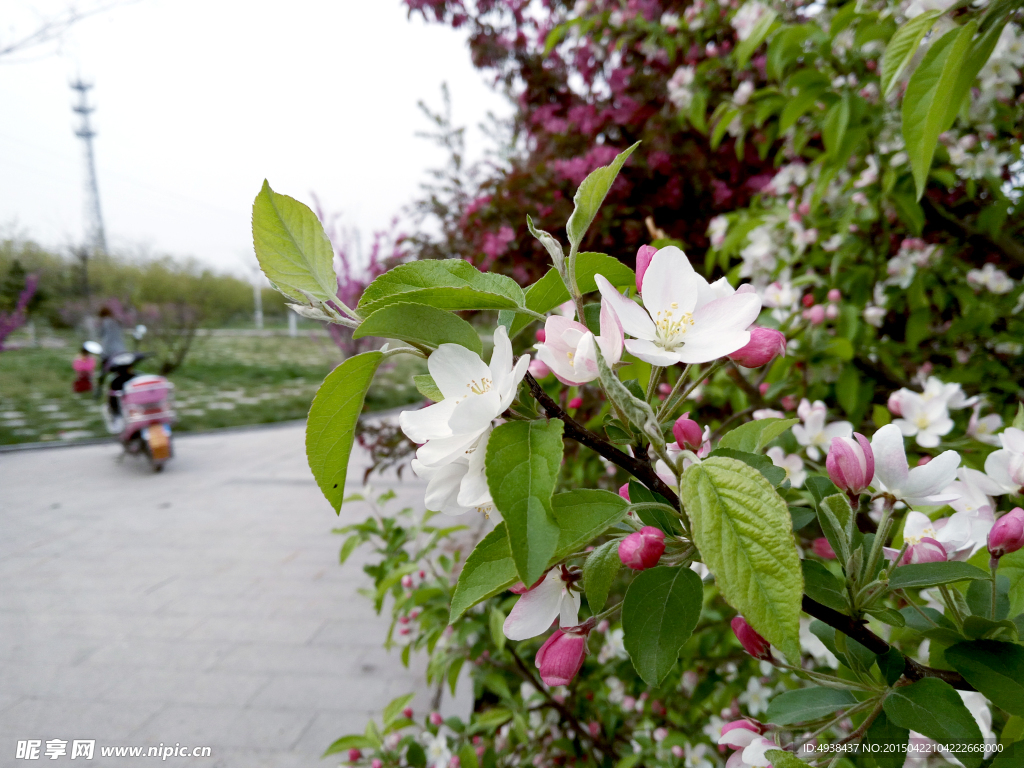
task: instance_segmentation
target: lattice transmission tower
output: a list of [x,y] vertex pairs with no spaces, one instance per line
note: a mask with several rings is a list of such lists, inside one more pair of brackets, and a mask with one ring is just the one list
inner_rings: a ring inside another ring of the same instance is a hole
[[93,252],[105,253],[107,249],[104,224],[101,211],[93,145],[93,139],[96,134],[91,126],[90,115],[95,109],[88,104],[88,91],[94,86],[90,83],[86,83],[79,78],[69,86],[78,93],[78,103],[72,106],[73,111],[80,115],[82,122],[74,134],[84,141],[86,166],[86,191],[85,214],[88,244]]

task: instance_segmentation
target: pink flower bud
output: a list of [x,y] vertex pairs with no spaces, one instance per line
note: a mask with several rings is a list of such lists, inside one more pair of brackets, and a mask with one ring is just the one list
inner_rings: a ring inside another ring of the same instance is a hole
[[638,291],[642,291],[642,284],[644,275],[653,257],[658,252],[655,247],[648,245],[644,245],[639,248],[636,259],[636,286]]
[[618,490],[618,495],[622,498],[630,503],[629,488],[628,482],[621,486]]
[[988,549],[993,558],[999,558],[1006,554],[1020,550],[1024,545],[1024,509],[1016,507],[996,521],[988,536]]
[[630,534],[620,542],[618,551],[620,559],[624,565],[634,570],[643,570],[656,566],[665,550],[664,534],[661,530],[651,526],[646,526],[639,531]]
[[837,289],[833,288],[828,292],[827,297],[829,302],[833,303],[837,303],[841,300],[842,296],[841,292]]
[[448,764],[448,768],[461,768],[461,759],[457,756],[452,756]]
[[383,762],[380,758],[376,758],[372,761],[371,766],[373,768],[383,768]]
[[700,426],[693,420],[689,418],[689,414],[687,413],[678,418],[673,427],[673,433],[680,448],[688,448],[692,450],[699,450],[703,441],[703,432]]
[[577,409],[581,407],[583,402],[582,397],[577,396],[572,398],[568,402],[568,408],[573,409]]
[[550,636],[536,653],[535,662],[544,683],[550,686],[567,685],[581,669],[587,652],[587,637],[590,629],[584,629],[585,624],[568,630],[558,629]]
[[947,554],[945,549],[939,541],[929,537],[924,537],[916,544],[912,544],[906,551],[900,564],[902,565],[935,562],[943,562],[947,560]]
[[835,553],[827,539],[823,537],[819,537],[812,542],[812,550],[815,555],[823,559],[831,560],[837,557]]
[[680,745],[676,744],[671,747],[671,752],[676,758],[681,759],[685,756],[685,751]]
[[411,575],[407,574],[407,575],[403,576],[401,580],[401,585],[406,589],[412,588],[413,584],[413,580]]
[[[535,379],[540,380],[547,377],[551,372],[549,366],[540,359],[535,358],[531,360],[528,368],[529,372]],[[538,331],[538,333],[543,333],[543,331]]]
[[731,360],[741,366],[748,368],[755,368],[767,364],[777,356],[786,356],[786,336],[778,330],[755,326],[750,329],[750,341],[745,346],[728,356]]
[[825,308],[821,305],[815,305],[804,311],[803,316],[806,319],[813,325],[819,325],[823,323],[826,317],[826,313]]
[[652,734],[653,740],[657,743],[664,741],[668,736],[668,730],[663,727],[655,728]]
[[407,707],[402,710],[403,716],[408,719],[412,719],[414,712],[411,707]]
[[750,733],[761,735],[766,731],[761,724],[747,719],[739,719],[724,724],[721,729],[721,734],[718,740],[719,745],[726,745],[741,749],[747,746],[750,742]]
[[625,696],[622,701],[622,706],[623,710],[630,711],[635,709],[637,703],[635,698],[631,696]]
[[440,726],[443,722],[443,718],[439,712],[435,711],[430,713],[429,718],[430,723],[435,726]]
[[805,216],[809,215],[811,209],[809,203],[803,202],[799,204],[797,210],[801,216]]
[[932,459],[932,457],[928,455],[924,455],[917,460],[916,466],[923,466],[929,463]]
[[348,751],[348,758],[350,763],[354,763],[361,759],[362,755],[361,750],[353,748]]
[[609,621],[607,619],[603,620],[597,625],[596,630],[601,633],[605,633],[609,631],[610,625]]
[[900,391],[896,391],[891,393],[887,401],[887,408],[893,416],[900,417],[902,416],[902,397]]
[[781,398],[780,403],[785,410],[790,411],[795,410],[798,404],[796,397],[791,395],[787,395]]
[[595,738],[599,736],[601,732],[601,728],[600,724],[596,721],[592,721],[588,723],[588,731],[591,737]]
[[801,297],[801,302],[805,308],[809,308],[815,304],[815,300],[812,294],[807,294]]
[[761,395],[764,396],[766,395],[770,388],[770,386],[767,382],[763,382],[758,386],[758,390]]
[[825,308],[825,317],[830,320],[833,320],[837,318],[839,314],[839,308],[834,304],[828,304]]
[[826,462],[826,467],[829,477],[837,488],[852,495],[858,495],[866,491],[870,485],[874,476],[875,462],[870,442],[861,434],[855,432],[853,438],[836,437],[832,439]]
[[546,340],[546,330],[542,328],[535,331],[535,336],[536,340],[540,343],[544,343]]
[[755,658],[766,661],[772,661],[770,650],[770,644],[761,635],[756,632],[742,616],[736,616],[731,622],[731,626],[736,636],[739,640],[745,651]]

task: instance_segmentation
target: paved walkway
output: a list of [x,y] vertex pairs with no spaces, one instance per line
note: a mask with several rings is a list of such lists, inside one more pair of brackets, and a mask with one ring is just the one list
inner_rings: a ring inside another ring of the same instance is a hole
[[[321,752],[339,735],[362,731],[367,720],[395,696],[417,690],[414,706],[420,714],[430,707],[421,663],[404,670],[397,650],[387,653],[380,647],[388,625],[355,590],[368,584],[358,552],[344,567],[337,565],[342,537],[330,533],[339,521],[314,484],[304,458],[302,425],[252,431],[191,436],[175,440],[177,454],[162,474],[153,474],[142,459],[117,462],[118,446],[106,445],[0,454],[0,765],[35,764],[14,759],[18,740],[71,740],[96,739],[96,765],[177,765],[249,768],[336,765],[335,758],[320,763]],[[99,745],[162,745],[212,746],[212,760],[99,759]],[[414,480],[396,487],[406,504],[421,505],[423,490]],[[361,520],[367,511],[354,504],[343,510],[342,523]],[[442,711],[468,712],[466,685],[460,702],[444,702]],[[350,486],[359,484],[362,455],[353,458]],[[62,765],[68,756],[44,764]]]

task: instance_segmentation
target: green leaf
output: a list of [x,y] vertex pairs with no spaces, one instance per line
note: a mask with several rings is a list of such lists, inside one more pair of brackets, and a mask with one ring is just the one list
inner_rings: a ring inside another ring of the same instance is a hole
[[779,121],[779,133],[784,133],[796,124],[797,120],[816,105],[825,88],[819,87],[813,87],[802,91],[789,101],[781,113]]
[[399,697],[391,701],[383,710],[383,718],[384,728],[386,729],[402,716],[402,712],[415,697],[415,693],[411,693]]
[[842,582],[823,565],[817,561],[805,559],[801,561],[806,593],[808,597],[841,613],[848,613],[849,607],[845,588]]
[[438,309],[453,311],[461,310],[513,309],[522,307],[525,301],[523,291],[513,279],[491,272],[483,273],[467,262],[460,259],[422,260],[400,265],[376,278],[364,291],[358,303],[358,310],[365,316],[387,305],[401,302],[427,304]]
[[574,209],[567,222],[566,229],[569,241],[574,251],[578,248],[624,163],[638,146],[639,141],[615,157],[610,165],[595,170],[586,177],[574,195]]
[[947,584],[965,580],[988,579],[990,575],[973,565],[963,562],[950,561],[946,562],[920,563],[900,566],[894,569],[890,575],[889,584],[891,589],[922,588]]
[[759,471],[775,488],[786,480],[786,469],[777,466],[765,455],[741,451],[728,448],[718,448],[709,454],[710,457],[719,456],[737,459]]
[[373,749],[377,747],[375,740],[365,735],[349,735],[340,738],[330,745],[322,757],[347,751],[351,749]]
[[752,627],[791,659],[799,658],[799,620],[803,580],[787,505],[765,478],[754,469],[734,459],[716,457],[691,465],[683,475],[681,486],[683,504],[691,522],[693,536],[705,563],[713,573],[725,600],[743,614]]
[[850,118],[850,104],[848,96],[844,95],[831,106],[826,113],[822,122],[822,136],[828,155],[832,158],[836,157],[842,144]]
[[313,400],[307,420],[305,445],[308,463],[317,484],[338,514],[345,494],[345,482],[355,430],[367,391],[383,356],[379,350],[360,354],[345,361],[328,374]]
[[354,534],[345,540],[339,553],[339,564],[344,564],[352,553],[360,543],[360,538],[358,534]]
[[533,223],[531,217],[527,214],[527,226],[528,230],[545,248],[551,257],[557,274],[558,271],[562,270],[565,258],[564,252],[561,245],[558,240],[547,232],[536,228]]
[[631,504],[630,508],[645,525],[657,528],[669,535],[681,535],[682,529],[678,515],[662,496],[653,492],[636,480],[631,478],[628,484],[628,493]]
[[[887,717],[896,726],[916,731],[942,744],[953,746],[981,745],[982,741],[981,733],[974,718],[954,689],[947,683],[936,678],[924,678],[908,686],[892,689],[883,706]],[[953,754],[968,768],[978,768],[982,761],[983,751],[952,750]]]
[[[593,275],[602,274],[613,285],[620,288],[635,287],[635,276],[634,271],[614,258],[603,253],[583,252],[576,256],[576,270],[577,284],[581,292],[585,294],[597,291],[597,286]],[[525,296],[525,307],[535,312],[545,314],[571,299],[561,277],[556,270],[551,269],[539,280],[527,289]],[[509,338],[513,338],[535,319],[525,314],[519,314],[512,321],[509,331]]]
[[618,554],[620,539],[614,539],[603,544],[590,553],[583,566],[583,584],[591,612],[596,614],[602,611],[607,600],[610,589],[621,566],[621,561]]
[[413,376],[413,382],[418,392],[426,398],[436,403],[443,401],[444,397],[430,374],[418,374]]
[[894,647],[890,647],[889,651],[884,654],[877,656],[877,662],[881,673],[889,686],[894,685],[904,673],[906,666],[906,659],[900,650]]
[[1014,616],[1024,612],[1024,548],[1016,552],[1005,555],[1000,559],[998,571],[999,575],[1007,577],[1009,584],[1008,596],[1010,601],[1010,608],[1009,615]]
[[932,9],[921,14],[903,24],[893,35],[886,48],[882,59],[880,88],[883,97],[887,97],[896,86],[899,76],[918,50],[922,40],[942,13]]
[[627,591],[622,605],[622,619],[625,647],[640,677],[650,686],[658,686],[672,669],[683,646],[690,637],[700,616],[704,586],[699,576],[688,567],[672,567],[660,566],[643,571],[634,578]]
[[827,715],[834,716],[840,710],[846,709],[857,704],[857,700],[849,691],[820,687],[811,687],[786,691],[774,697],[769,704],[766,717],[768,722],[780,725],[789,725],[797,723],[812,721]]
[[[992,591],[991,576],[986,580],[974,580],[968,586],[965,597],[972,614],[988,619],[993,618],[992,609]],[[1008,595],[1009,581],[1005,576],[999,575],[997,579],[996,603],[994,620],[999,621],[1008,618],[1010,605]]]
[[962,674],[966,680],[995,704],[1010,714],[1024,716],[1024,648],[1017,644],[990,640],[977,640],[956,644],[945,651],[946,661]]
[[532,585],[542,576],[558,545],[559,529],[552,512],[551,501],[561,465],[563,452],[562,432],[564,425],[560,420],[539,420],[527,422],[520,421],[503,424],[493,430],[487,444],[486,467],[487,481],[495,506],[501,512],[508,529],[513,559],[523,584]]
[[369,315],[353,333],[353,338],[374,337],[399,339],[435,348],[444,343],[458,344],[482,355],[482,343],[476,330],[466,321],[451,313],[428,305],[402,302],[386,305]]
[[805,486],[811,494],[816,504],[820,505],[823,499],[839,493],[838,489],[829,478],[821,475],[810,475],[805,482]]
[[770,760],[773,768],[805,768],[808,764],[791,752],[779,749],[772,749],[765,752],[766,757]]
[[783,419],[769,418],[749,422],[727,432],[719,442],[719,447],[732,449],[749,453],[759,453],[769,443],[780,436],[800,420],[798,419]]
[[853,550],[854,521],[855,517],[848,499],[844,494],[838,493],[821,500],[818,507],[818,517],[821,528],[833,550],[837,555],[844,566],[848,562]]
[[955,83],[977,25],[974,20],[963,26],[950,31],[932,45],[911,78],[906,91],[902,107],[903,136],[913,172],[918,200],[923,195],[935,148],[946,117],[947,99]]
[[489,628],[492,641],[499,651],[503,650],[505,646],[506,640],[503,629],[503,625],[506,618],[503,612],[496,607],[492,607],[489,614]]
[[[616,494],[605,490],[582,489],[555,495],[552,500],[552,509],[559,531],[558,545],[549,565],[577,551],[622,519],[628,506],[627,502]],[[468,557],[458,580],[452,600],[450,623],[454,623],[472,606],[501,592],[520,580],[512,559],[506,524],[502,521],[482,540]]]
[[755,50],[760,46],[771,30],[778,14],[773,10],[767,10],[764,14],[755,24],[748,37],[736,46],[734,55],[737,66],[741,68],[746,66]]
[[963,64],[958,70],[956,82],[949,96],[945,119],[941,128],[941,132],[948,130],[952,125],[979,73],[990,57],[1006,24],[1007,18],[1003,18],[1003,22],[992,25],[973,45]]
[[883,710],[876,717],[869,727],[864,739],[864,743],[873,747],[868,753],[872,756],[880,768],[902,768],[906,758],[906,748],[909,738],[909,730],[898,726],[891,722]]
[[473,715],[473,731],[481,731],[494,729],[499,727],[512,718],[512,712],[504,708],[492,708]]
[[266,181],[254,201],[252,226],[255,252],[262,271],[279,291],[304,304],[308,303],[305,293],[322,301],[337,300],[337,277],[333,266],[334,250],[319,220],[313,211],[293,198],[275,193]]

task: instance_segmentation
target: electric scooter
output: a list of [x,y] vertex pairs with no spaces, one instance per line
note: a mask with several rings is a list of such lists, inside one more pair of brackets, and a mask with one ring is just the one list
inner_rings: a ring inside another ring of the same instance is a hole
[[[108,433],[116,435],[124,450],[124,455],[146,455],[155,473],[162,471],[165,462],[173,456],[171,424],[176,420],[173,404],[174,385],[163,376],[134,373],[134,365],[147,356],[142,352],[122,352],[112,356],[106,361],[105,372],[112,375],[106,400],[102,407],[102,413]],[[89,351],[101,355],[102,347],[96,342],[87,342]]]

